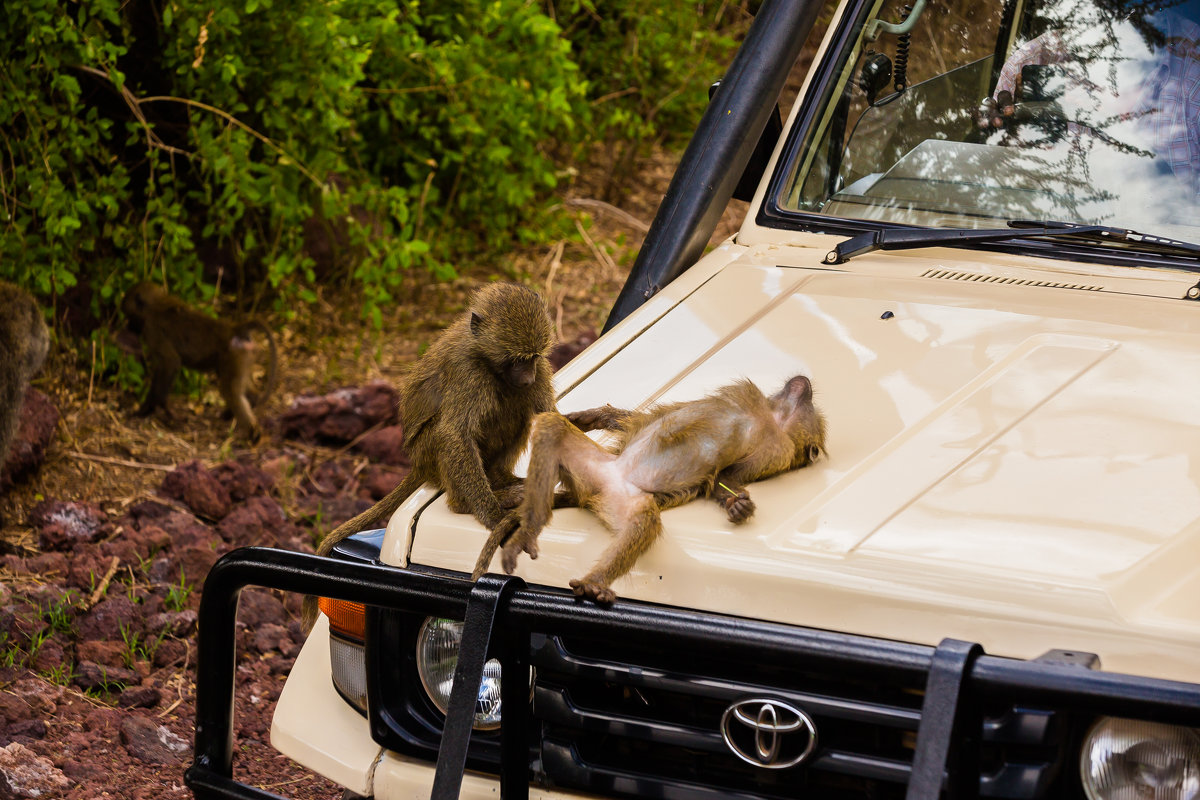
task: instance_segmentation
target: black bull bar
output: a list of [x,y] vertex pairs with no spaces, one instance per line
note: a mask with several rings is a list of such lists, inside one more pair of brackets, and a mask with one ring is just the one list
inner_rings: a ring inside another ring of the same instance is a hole
[[631,602],[603,608],[564,593],[528,588],[520,578],[488,575],[476,582],[268,548],[238,548],[217,561],[204,584],[199,616],[194,760],[184,778],[196,797],[280,800],[279,796],[232,779],[236,607],[241,590],[249,585],[315,595],[466,621],[431,797],[438,800],[458,797],[467,751],[476,692],[488,656],[501,660],[503,695],[501,797],[527,799],[530,774],[528,735],[530,709],[527,684],[510,676],[527,674],[530,632],[621,637],[632,642],[728,653],[776,664],[831,666],[849,670],[893,670],[924,681],[926,687],[907,798],[913,800],[978,796],[977,731],[983,701],[998,694],[1032,704],[1200,727],[1200,685],[1091,670],[1070,663],[1022,660],[986,655],[979,645],[948,639],[933,647]]

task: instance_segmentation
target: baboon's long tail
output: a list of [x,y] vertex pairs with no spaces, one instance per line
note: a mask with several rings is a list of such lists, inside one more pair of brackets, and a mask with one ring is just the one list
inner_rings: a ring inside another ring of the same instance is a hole
[[248,327],[256,329],[263,333],[268,345],[268,357],[267,372],[262,389],[258,394],[254,406],[256,408],[261,407],[274,392],[276,388],[278,379],[278,362],[277,349],[274,337],[270,329],[260,321],[254,320],[245,324]]
[[[322,540],[317,549],[317,555],[327,556],[337,544],[349,536],[361,531],[370,529],[387,520],[403,502],[425,483],[424,476],[414,469],[386,496],[370,508],[337,527]],[[301,618],[302,628],[305,633],[309,632],[316,623],[318,616],[317,598],[310,595],[304,598]]]

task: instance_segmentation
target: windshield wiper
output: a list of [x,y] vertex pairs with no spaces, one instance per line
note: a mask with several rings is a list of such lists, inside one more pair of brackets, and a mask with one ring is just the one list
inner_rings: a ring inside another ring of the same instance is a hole
[[1097,225],[1078,225],[1070,223],[1050,221],[1014,220],[1008,222],[1009,228],[997,229],[940,229],[924,228],[884,229],[862,233],[840,243],[824,257],[824,263],[832,265],[844,263],[855,256],[877,250],[900,250],[945,245],[951,246],[979,242],[999,241],[1035,237],[1091,239],[1095,241],[1131,243],[1154,251],[1200,257],[1200,244],[1164,238],[1127,229]]

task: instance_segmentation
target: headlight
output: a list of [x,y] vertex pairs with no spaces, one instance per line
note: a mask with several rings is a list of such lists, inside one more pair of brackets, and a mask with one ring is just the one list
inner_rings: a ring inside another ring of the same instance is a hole
[[1156,723],[1117,718],[1101,718],[1091,729],[1084,740],[1080,764],[1082,782],[1089,800],[1192,800],[1200,797],[1200,734],[1194,729]]
[[[422,626],[417,636],[416,655],[418,673],[425,691],[436,706],[443,714],[447,713],[462,635],[463,623],[447,619],[430,617]],[[501,666],[498,660],[491,659],[486,662],[478,691],[473,726],[475,730],[491,730],[499,727],[501,720]]]

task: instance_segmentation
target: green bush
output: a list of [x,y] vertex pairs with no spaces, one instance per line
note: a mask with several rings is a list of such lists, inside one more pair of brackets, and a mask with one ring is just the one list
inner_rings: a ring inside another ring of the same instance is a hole
[[153,0],[135,4],[119,0],[24,0],[7,8],[0,29],[0,275],[55,299],[79,283],[92,289],[92,312],[112,316],[116,299],[131,283],[151,276],[191,301],[211,301],[215,291],[235,291],[247,308],[271,298],[281,310],[295,309],[321,282],[359,286],[374,317],[410,267],[448,276],[463,258],[485,258],[515,239],[538,238],[548,200],[570,158],[598,139],[632,148],[689,131],[702,109],[705,88],[732,52],[732,36],[745,17],[695,0],[674,0],[649,7],[627,0],[566,0],[556,6],[524,0],[463,0],[450,4],[395,0]]
[[733,3],[698,0],[648,3],[637,0],[561,0],[551,8],[566,37],[572,41],[572,56],[588,82],[588,109],[593,139],[605,146],[605,159],[612,165],[605,199],[613,199],[625,185],[637,156],[653,145],[676,147],[685,143],[706,107],[708,86],[722,76],[751,20],[748,0]]

